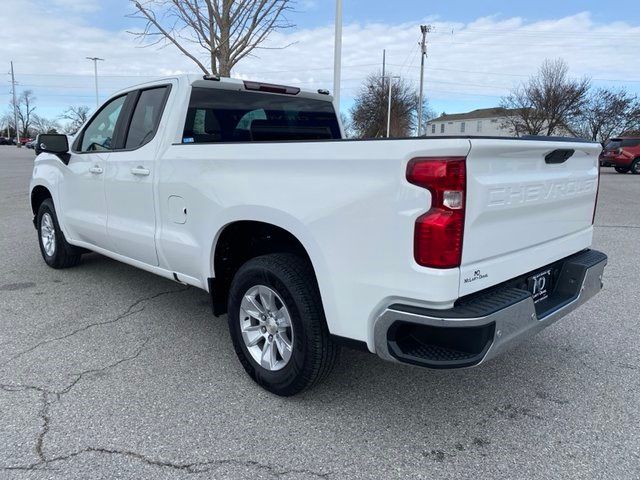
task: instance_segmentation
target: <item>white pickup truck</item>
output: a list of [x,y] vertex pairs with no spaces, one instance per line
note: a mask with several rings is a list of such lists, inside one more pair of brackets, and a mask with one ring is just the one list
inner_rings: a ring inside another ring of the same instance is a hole
[[43,259],[52,268],[74,267],[87,251],[97,252],[164,277],[209,291],[216,316],[226,312],[234,347],[244,368],[256,382],[277,395],[293,395],[327,376],[342,345],[360,348],[387,360],[431,368],[459,368],[479,365],[562,317],[600,291],[607,255],[590,249],[599,181],[599,144],[554,139],[442,138],[387,140],[344,140],[331,98],[326,91],[308,92],[292,87],[210,77],[179,76],[136,86],[113,95],[80,130],[71,146],[64,135],[40,135],[30,189],[32,209]]

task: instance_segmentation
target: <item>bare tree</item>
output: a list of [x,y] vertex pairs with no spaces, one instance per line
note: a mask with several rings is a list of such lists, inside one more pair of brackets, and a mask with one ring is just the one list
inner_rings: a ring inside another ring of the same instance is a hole
[[614,136],[630,130],[640,128],[640,97],[632,95],[624,89],[614,90],[599,88],[590,94],[582,112],[576,120],[574,130],[582,136],[591,140],[603,142]]
[[54,119],[48,119],[44,117],[34,114],[32,118],[32,133],[36,134],[43,133],[58,133],[60,130],[60,125],[58,121]]
[[68,121],[64,129],[66,133],[75,134],[87,120],[89,116],[90,108],[87,106],[82,105],[80,106],[70,106],[61,114],[60,118]]
[[[260,46],[273,31],[292,27],[284,14],[291,9],[292,0],[146,0],[142,1],[131,0],[137,11],[131,17],[144,19],[146,23],[144,30],[139,32],[130,32],[148,45],[173,45],[194,62],[206,74],[230,76],[232,68],[240,61],[258,48],[266,48]],[[202,54],[206,54],[207,59],[203,60]]]
[[[33,115],[36,108],[34,104],[36,99],[32,90],[25,90],[16,98],[16,109],[18,120],[18,124],[20,127],[21,132],[20,133],[21,137],[25,138],[29,137],[29,128],[30,130]],[[13,108],[14,104],[13,100],[11,100],[10,106]]]
[[0,136],[6,136],[11,138],[15,135],[15,131],[13,127],[14,118],[12,113],[7,112],[0,117]]
[[[358,94],[351,110],[351,122],[350,126],[354,136],[361,138],[373,138],[386,136],[389,94],[389,80],[382,82],[380,75],[373,74],[367,77]],[[419,97],[417,90],[404,79],[394,80],[392,85],[391,102],[391,124],[390,133],[392,137],[405,137],[415,134],[418,113]],[[429,116],[429,108],[423,108],[424,115]]]
[[575,120],[580,114],[585,105],[588,92],[590,88],[590,80],[586,78],[577,80],[568,77],[569,68],[566,62],[561,59],[544,61],[537,74],[531,77],[528,82],[523,84],[512,91],[510,95],[502,99],[501,106],[510,112],[505,121],[505,127],[511,129],[518,135],[545,135],[549,136],[563,133]]

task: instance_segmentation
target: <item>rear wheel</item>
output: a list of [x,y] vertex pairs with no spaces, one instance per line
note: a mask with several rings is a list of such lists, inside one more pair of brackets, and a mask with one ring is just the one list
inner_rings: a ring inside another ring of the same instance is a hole
[[625,174],[629,172],[630,169],[627,167],[622,167],[616,166],[615,169],[616,172],[621,174]]
[[80,262],[81,254],[81,250],[67,243],[63,233],[60,229],[52,199],[47,199],[42,202],[39,208],[37,216],[37,224],[39,244],[42,256],[45,261],[50,267],[58,269],[71,267],[76,265]]
[[638,159],[635,159],[630,168],[631,172],[634,174],[640,174],[640,158],[636,158]]
[[323,380],[330,372],[337,358],[339,347],[332,342],[327,328],[319,292],[312,269],[304,259],[292,254],[272,254],[255,258],[244,264],[234,277],[229,294],[228,317],[229,328],[236,353],[244,368],[254,381],[270,392],[283,396],[295,395]]

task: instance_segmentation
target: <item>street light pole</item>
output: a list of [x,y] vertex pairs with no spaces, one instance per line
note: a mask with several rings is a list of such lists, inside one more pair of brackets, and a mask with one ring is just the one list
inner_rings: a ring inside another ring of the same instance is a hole
[[340,112],[340,100],[341,78],[341,58],[342,44],[343,0],[336,0],[335,36],[334,45],[334,74],[333,85],[334,103],[338,116]]
[[98,108],[99,104],[98,82],[98,78],[97,63],[99,61],[104,61],[104,59],[97,57],[86,57],[86,59],[93,61],[94,65],[94,72],[95,88],[96,104],[96,108]]
[[394,79],[400,79],[400,77],[398,76],[389,76],[387,77],[383,77],[383,79],[387,78],[389,81],[388,103],[387,122],[387,138],[390,138],[390,125],[391,121],[392,91],[392,83]]

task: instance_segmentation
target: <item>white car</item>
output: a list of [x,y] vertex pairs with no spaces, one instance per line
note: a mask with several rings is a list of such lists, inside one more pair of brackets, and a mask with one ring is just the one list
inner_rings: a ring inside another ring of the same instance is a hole
[[216,316],[226,312],[235,349],[244,368],[263,387],[279,395],[292,395],[323,379],[333,366],[341,344],[363,349],[387,360],[433,368],[459,368],[479,365],[576,308],[600,290],[607,256],[590,249],[599,180],[599,144],[576,141],[461,137],[389,140],[341,140],[341,129],[330,95],[290,87],[211,77],[182,76],[131,87],[111,97],[77,134],[71,147],[63,135],[40,135],[31,185],[31,202],[43,259],[53,268],[77,266],[87,249],[210,293]]

